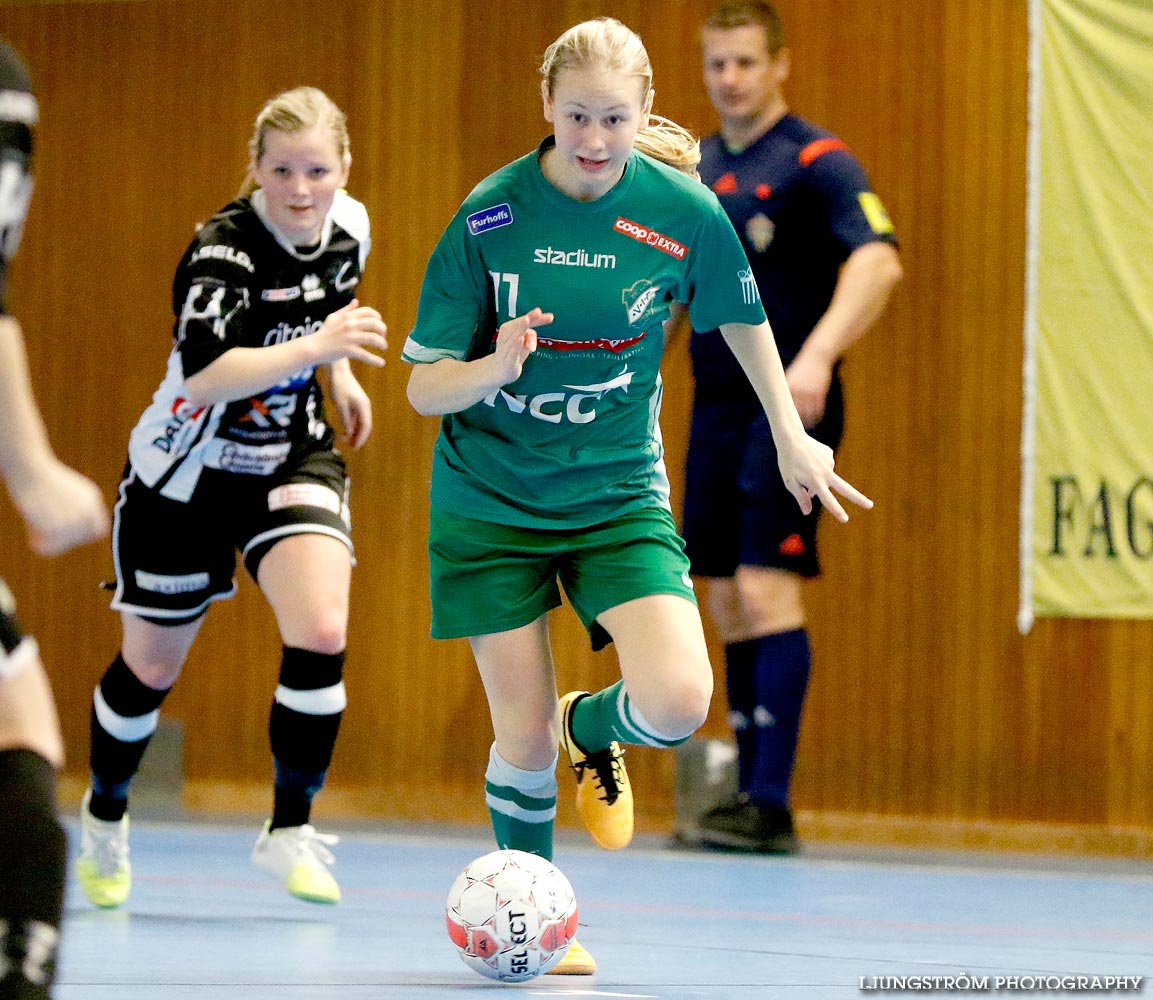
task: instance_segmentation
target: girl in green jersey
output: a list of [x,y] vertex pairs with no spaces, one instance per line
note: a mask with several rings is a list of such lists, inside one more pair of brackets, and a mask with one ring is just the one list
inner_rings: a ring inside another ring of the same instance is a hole
[[[544,114],[554,131],[537,149],[478,184],[452,221],[428,264],[416,325],[402,355],[413,365],[407,395],[419,413],[443,416],[433,467],[430,549],[434,638],[468,637],[489,701],[495,737],[486,774],[486,797],[498,845],[551,857],[558,739],[577,775],[577,809],[597,844],[612,850],[632,839],[632,797],[619,743],[672,747],[687,740],[707,717],[713,675],[685,557],[671,517],[658,421],[663,324],[675,302],[685,303],[697,329],[719,328],[759,393],[777,442],[782,479],[807,513],[815,496],[841,521],[848,518],[833,492],[867,508],[872,502],[833,471],[832,451],[807,435],[792,403],[780,359],[738,240],[714,195],[690,177],[633,149],[651,119],[652,69],[640,38],[616,20],[603,18],[576,25],[547,48],[541,70]],[[557,693],[547,614],[560,604],[561,585],[597,646],[616,644],[622,680],[602,691]],[[553,972],[587,975],[596,969],[589,953],[576,944]]]

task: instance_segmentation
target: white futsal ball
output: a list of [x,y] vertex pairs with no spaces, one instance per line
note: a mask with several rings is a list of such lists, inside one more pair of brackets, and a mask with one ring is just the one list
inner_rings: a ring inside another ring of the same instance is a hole
[[578,908],[569,880],[548,860],[519,850],[498,850],[476,859],[464,868],[449,890],[446,905],[447,932],[466,965],[486,977],[506,982],[521,982],[546,972],[561,960],[577,930]]

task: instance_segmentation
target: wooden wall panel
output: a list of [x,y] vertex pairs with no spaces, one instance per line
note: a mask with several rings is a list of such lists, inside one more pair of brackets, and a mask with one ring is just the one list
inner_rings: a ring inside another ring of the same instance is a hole
[[[15,279],[13,306],[27,325],[38,387],[63,454],[98,478],[111,499],[123,462],[127,433],[159,380],[170,343],[170,274],[197,222],[230,198],[242,181],[252,119],[269,95],[304,82],[323,87],[349,114],[354,162],[349,188],[369,206],[375,239],[363,293],[390,321],[392,349],[389,367],[359,372],[374,399],[377,435],[350,463],[356,484],[353,502],[361,564],[356,573],[348,683],[354,695],[336,769],[352,782],[370,782],[387,769],[383,762],[415,743],[439,743],[444,720],[425,708],[420,692],[472,688],[474,674],[464,651],[428,643],[427,578],[423,542],[427,469],[436,423],[416,417],[403,396],[407,369],[396,357],[413,315],[425,260],[463,192],[459,115],[454,98],[464,73],[460,2],[423,3],[419,17],[378,2],[343,5],[317,32],[315,4],[177,3],[43,4],[4,9],[3,33],[26,54],[45,110],[39,134],[38,191]],[[269,773],[265,718],[278,660],[278,642],[270,614],[250,581],[242,577],[239,599],[213,608],[184,676],[165,709],[186,724],[186,771],[192,780],[256,781]],[[74,768],[82,768],[91,686],[116,648],[118,625],[93,585],[110,574],[110,559],[104,548],[87,550],[45,573],[4,568],[21,597],[22,615],[35,629],[52,664]],[[70,630],[53,623],[53,611],[66,622],[83,618],[89,642],[79,651]],[[76,346],[61,350],[41,331],[75,330]],[[69,415],[52,410],[52,401],[69,405]],[[423,72],[412,72],[416,52]]]
[[[816,660],[798,767],[796,801],[809,831],[914,838],[944,831],[960,842],[990,841],[993,829],[1079,824],[1097,837],[1074,843],[1146,851],[1153,840],[1153,737],[1149,622],[1040,621],[1027,639],[1016,634],[1021,342],[1024,285],[1027,22],[1020,0],[893,1],[779,0],[795,56],[789,91],[794,109],[836,130],[861,157],[898,227],[907,276],[883,320],[853,352],[846,367],[850,412],[841,468],[878,501],[876,511],[821,528],[826,577],[808,587]],[[656,68],[657,110],[704,132],[714,123],[699,77],[697,26],[710,5],[702,0],[586,2],[435,0],[419,5],[351,0],[317,19],[313,3],[247,1],[0,4],[0,31],[26,54],[43,101],[38,187],[26,241],[13,278],[12,304],[27,326],[37,388],[61,454],[97,477],[112,499],[128,430],[159,379],[168,345],[170,273],[196,221],[224,203],[241,181],[250,121],[268,95],[305,81],[325,88],[350,114],[354,160],[350,189],[369,206],[376,241],[363,294],[391,323],[391,363],[382,371],[361,372],[376,406],[377,434],[351,461],[357,554],[348,675],[351,701],[323,809],[483,819],[479,785],[491,732],[466,644],[427,639],[427,473],[436,424],[408,408],[398,348],[412,323],[424,261],[467,189],[493,169],[532,148],[544,134],[536,69],[546,43],[576,20],[609,12],[642,32]],[[167,712],[183,721],[192,801],[218,806],[254,788],[259,806],[269,771],[264,720],[278,660],[275,627],[255,588],[245,579],[239,599],[214,610]],[[117,627],[95,585],[111,568],[105,548],[90,548],[49,565],[20,553],[18,528],[8,510],[0,526],[3,568],[49,660],[70,746],[70,774],[82,774],[91,687],[116,647]],[[600,686],[617,676],[612,653],[594,655],[567,611],[554,622],[561,688]],[[666,363],[665,437],[678,498],[691,383],[683,344]],[[648,826],[667,824],[672,802],[672,755],[635,749],[629,759]],[[705,733],[725,734],[720,651],[716,646],[718,693]],[[445,805],[425,807],[427,788],[448,793]]]

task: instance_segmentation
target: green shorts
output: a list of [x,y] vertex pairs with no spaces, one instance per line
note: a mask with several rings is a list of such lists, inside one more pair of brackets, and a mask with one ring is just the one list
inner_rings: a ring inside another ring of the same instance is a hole
[[432,509],[429,541],[433,638],[442,639],[477,636],[524,627],[561,604],[559,582],[589,634],[594,649],[604,648],[612,639],[596,620],[601,613],[628,601],[657,594],[675,594],[696,602],[689,574],[689,563],[669,512],[661,508],[644,508],[592,527],[575,529],[538,529],[495,524]]

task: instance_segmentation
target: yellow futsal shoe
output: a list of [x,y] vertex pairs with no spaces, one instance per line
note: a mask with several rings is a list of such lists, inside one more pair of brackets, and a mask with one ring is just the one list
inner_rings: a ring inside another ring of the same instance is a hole
[[574,938],[570,943],[567,951],[558,963],[545,974],[549,975],[592,975],[596,973],[597,968],[595,960],[588,951]]
[[310,825],[280,828],[271,832],[269,820],[257,840],[252,853],[252,860],[255,865],[283,883],[291,895],[305,901],[322,904],[337,904],[341,898],[340,888],[328,868],[336,859],[328,848],[340,841],[337,836],[320,834]]
[[81,842],[75,868],[78,879],[85,894],[95,906],[107,909],[119,907],[128,899],[131,888],[131,872],[128,843],[129,819],[127,813],[119,821],[104,821],[93,816],[88,809],[92,790],[87,788],[82,799],[80,823],[81,829]]
[[626,847],[631,841],[633,834],[633,797],[620,746],[615,740],[604,750],[587,753],[578,746],[572,734],[571,721],[574,706],[588,692],[573,691],[560,698],[561,744],[568,756],[577,780],[577,811],[594,841],[605,850],[616,850]]

